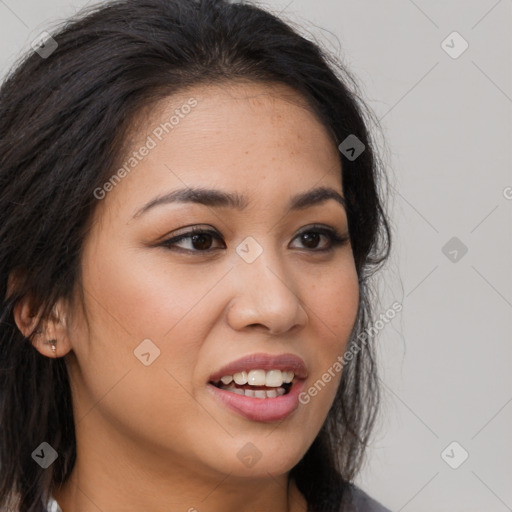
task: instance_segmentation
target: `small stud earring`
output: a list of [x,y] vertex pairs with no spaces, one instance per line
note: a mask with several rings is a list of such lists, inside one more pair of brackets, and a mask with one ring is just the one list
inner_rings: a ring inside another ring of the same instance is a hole
[[56,346],[55,344],[57,340],[55,339],[53,339],[48,342],[51,346],[51,349],[53,352],[55,356],[56,350]]

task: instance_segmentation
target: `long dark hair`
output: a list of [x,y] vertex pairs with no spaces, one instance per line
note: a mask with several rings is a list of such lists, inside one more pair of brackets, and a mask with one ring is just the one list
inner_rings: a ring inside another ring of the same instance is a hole
[[[360,335],[372,321],[372,276],[390,254],[390,229],[381,198],[386,180],[369,125],[375,117],[362,101],[355,81],[337,59],[269,12],[248,4],[216,0],[124,0],[91,7],[52,34],[58,46],[46,59],[36,52],[27,53],[5,79],[0,92],[0,508],[32,512],[69,476],[76,458],[75,438],[70,386],[64,358],[45,358],[32,345],[32,335],[24,336],[14,323],[13,308],[24,297],[31,296],[33,311],[42,312],[41,322],[49,316],[58,298],[72,302],[75,290],[81,291],[80,256],[97,202],[94,191],[108,180],[119,163],[129,129],[139,111],[187,87],[240,79],[264,83],[284,83],[301,93],[339,144],[354,134],[366,148],[355,160],[339,152],[343,168],[342,177],[354,258],[360,285],[360,304],[349,347],[356,347],[353,358],[345,364],[336,398],[325,423],[311,447],[290,474],[313,510],[338,510],[343,491],[359,471],[377,413],[379,392],[372,337],[362,341]],[[44,440],[58,452],[58,459],[46,470],[32,460],[32,452]],[[8,295],[8,276],[16,278]]]

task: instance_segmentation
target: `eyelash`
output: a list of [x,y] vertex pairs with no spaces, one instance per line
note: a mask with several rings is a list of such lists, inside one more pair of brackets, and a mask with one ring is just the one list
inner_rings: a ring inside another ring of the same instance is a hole
[[[178,248],[173,248],[174,245],[183,240],[190,239],[196,235],[208,235],[218,240],[222,240],[222,238],[217,232],[197,227],[193,227],[190,231],[164,241],[159,245],[171,250],[179,250],[177,251],[196,254],[201,253],[210,253],[219,248],[212,248],[204,250],[197,250]],[[305,249],[311,252],[324,253],[331,252],[336,248],[345,244],[349,241],[349,235],[344,236],[340,235],[338,231],[334,229],[321,226],[311,226],[297,235],[294,239],[298,238],[305,234],[318,233],[327,237],[330,241],[330,245],[328,248],[320,249]]]

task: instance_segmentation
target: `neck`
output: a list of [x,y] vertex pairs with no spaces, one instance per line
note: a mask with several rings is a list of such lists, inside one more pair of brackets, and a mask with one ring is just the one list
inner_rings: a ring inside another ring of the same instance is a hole
[[107,434],[105,429],[100,429],[103,435],[97,436],[78,425],[77,430],[77,456],[75,465],[69,478],[60,488],[55,489],[54,496],[63,512],[97,512],[101,510],[132,512],[147,510],[154,512],[250,512],[256,510],[271,510],[277,512],[307,512],[307,503],[293,481],[288,482],[288,474],[276,475],[266,474],[257,478],[241,477],[231,474],[221,474],[178,456],[165,458],[157,447],[139,447],[135,442],[128,445],[125,438],[120,445],[120,437],[114,433]]
[[103,473],[96,478],[86,479],[77,467],[64,485],[56,489],[53,495],[63,512],[95,512],[102,510],[137,512],[148,510],[155,512],[250,512],[256,510],[270,510],[278,512],[307,512],[307,502],[292,480],[288,486],[286,477],[254,482],[247,479],[243,482],[228,475],[216,482],[202,482],[191,480],[187,489],[175,485],[171,478],[163,482],[138,479],[123,482],[121,486],[118,479],[109,478]]

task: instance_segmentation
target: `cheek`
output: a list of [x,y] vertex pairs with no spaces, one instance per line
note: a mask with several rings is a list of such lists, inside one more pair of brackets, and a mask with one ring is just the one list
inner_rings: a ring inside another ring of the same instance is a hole
[[321,271],[314,274],[309,274],[308,279],[311,283],[303,295],[306,303],[306,309],[311,323],[316,325],[316,330],[325,333],[321,338],[321,346],[327,351],[331,349],[340,352],[348,341],[348,337],[356,319],[359,303],[359,286],[358,277],[352,260],[348,258],[338,266]]
[[347,347],[352,330],[356,321],[359,304],[359,286],[358,277],[354,266],[349,262],[335,270],[331,269],[327,272],[319,274],[315,283],[311,285],[308,291],[306,308],[311,326],[309,331],[314,339],[313,343],[306,343],[307,356],[314,364],[311,369],[304,392],[302,403],[309,427],[313,431],[320,429],[333,402],[340,382],[343,369],[341,361]]
[[[88,330],[85,323],[77,324],[74,350],[78,359],[80,384],[80,400],[83,411],[93,409],[95,413],[87,416],[89,423],[100,413],[127,435],[139,435],[143,431],[145,436],[158,442],[164,433],[171,434],[178,445],[183,441],[183,451],[191,442],[187,428],[192,420],[198,425],[204,424],[204,410],[191,397],[195,368],[208,324],[204,298],[218,280],[218,276],[195,271],[180,272],[163,261],[152,261],[150,265],[128,249],[112,250],[106,258],[100,250],[84,261],[94,262],[83,267],[83,280],[88,322]],[[151,364],[146,367],[134,352],[146,338],[158,348],[149,347]],[[153,359],[153,349],[159,355]]]
[[131,251],[125,248],[118,251],[117,256],[104,259],[98,256],[94,267],[86,269],[85,278],[96,300],[110,315],[102,315],[108,324],[117,323],[117,329],[129,334],[133,341],[146,338],[165,339],[177,328],[183,328],[184,323],[190,324],[194,317],[196,307],[206,295],[217,279],[211,272],[197,267],[186,269],[166,261],[165,257],[149,258],[141,252]]
[[215,316],[215,290],[219,290],[225,270],[213,271],[205,265],[177,265],[166,258],[166,253],[154,248],[154,257],[149,258],[143,251],[124,248],[119,244],[110,244],[108,257],[101,256],[106,252],[97,250],[89,261],[94,261],[94,265],[84,266],[84,287],[90,292],[85,295],[90,319],[90,343],[86,343],[88,353],[81,349],[81,364],[85,361],[88,366],[96,365],[107,373],[111,370],[142,366],[134,353],[143,341],[149,339],[157,347],[153,349],[158,356],[150,367],[168,371],[187,389],[191,390],[202,345],[208,334]]

